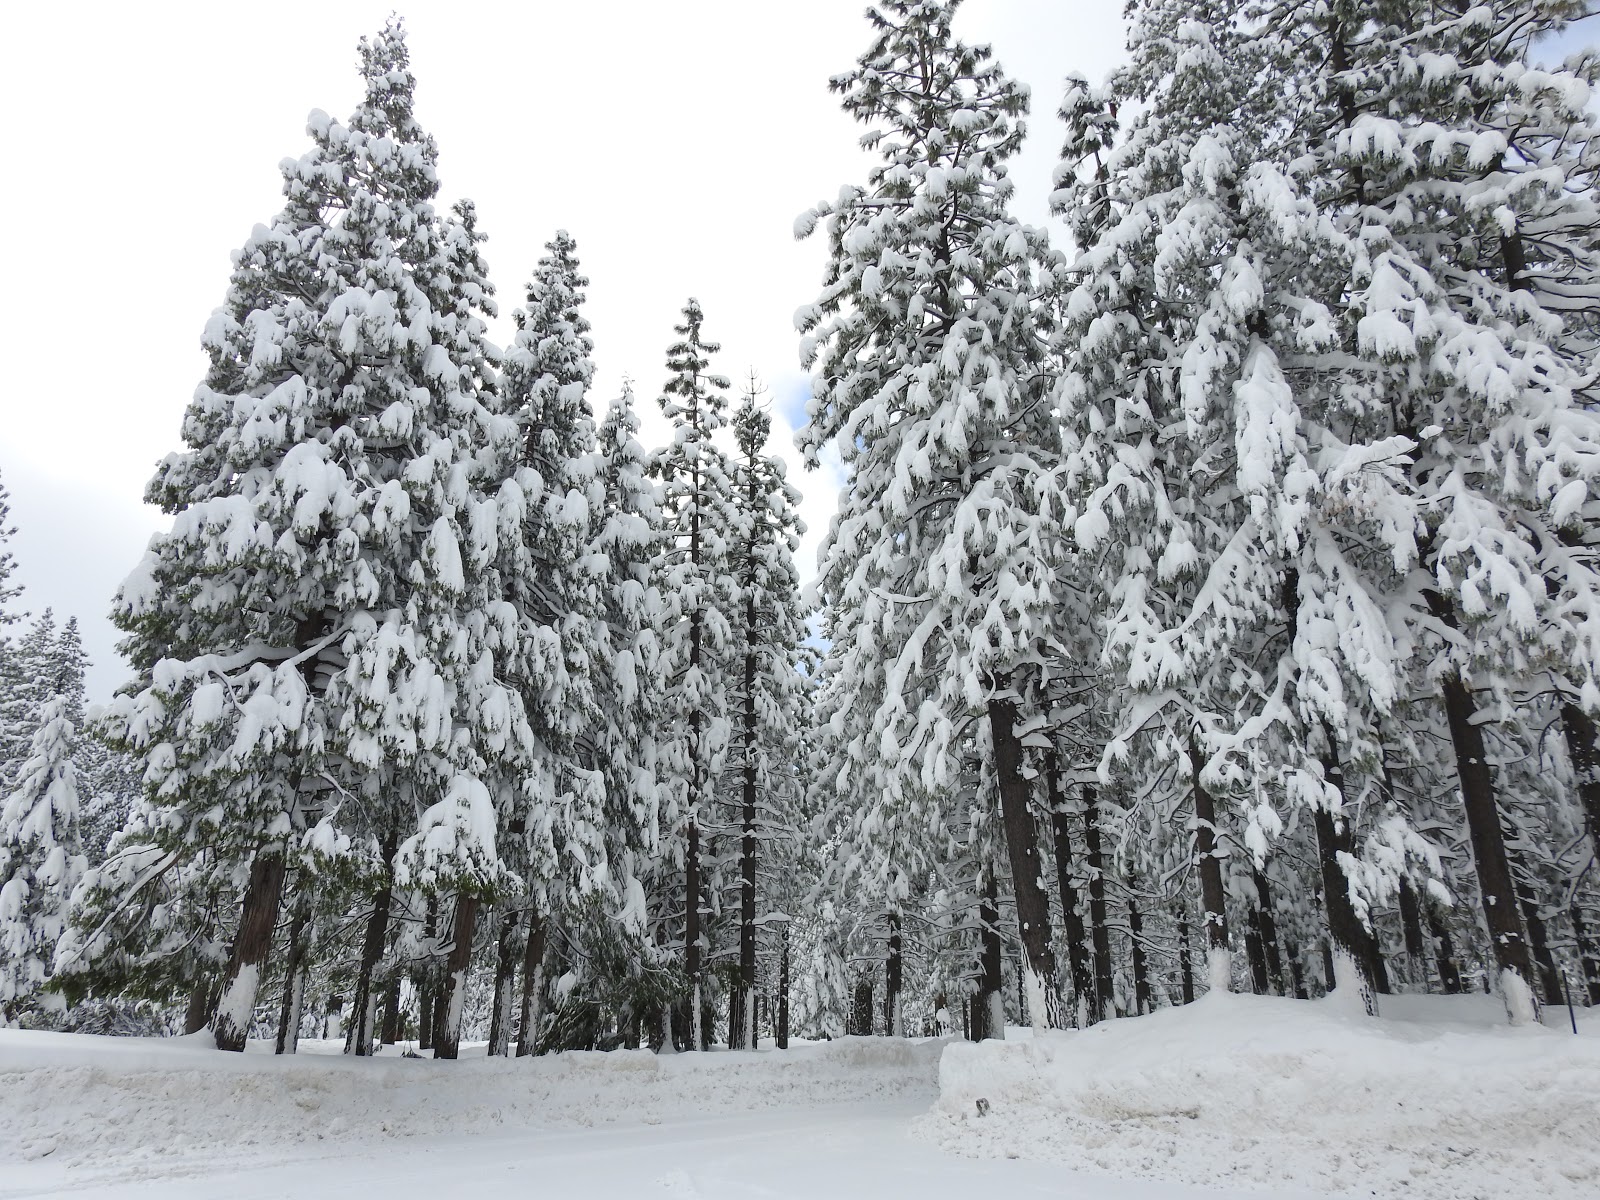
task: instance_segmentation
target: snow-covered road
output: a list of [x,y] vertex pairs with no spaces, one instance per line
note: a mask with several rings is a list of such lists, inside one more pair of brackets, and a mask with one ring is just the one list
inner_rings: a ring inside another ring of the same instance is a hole
[[[1078,1175],[1055,1164],[967,1159],[943,1153],[909,1136],[910,1125],[927,1107],[926,1102],[888,1101],[809,1111],[771,1111],[748,1115],[666,1121],[657,1125],[474,1136],[439,1136],[399,1143],[309,1145],[303,1157],[233,1166],[167,1161],[130,1165],[102,1173],[89,1166],[67,1170],[44,1161],[8,1167],[0,1178],[0,1198],[69,1195],[80,1200],[149,1197],[165,1200],[424,1200],[470,1195],[476,1200],[569,1196],[595,1200],[735,1200],[851,1200],[856,1199],[974,1200],[989,1195],[1015,1200],[1040,1197],[1130,1200],[1221,1200],[1230,1193]],[[1242,1192],[1236,1195],[1299,1197],[1305,1192]]]

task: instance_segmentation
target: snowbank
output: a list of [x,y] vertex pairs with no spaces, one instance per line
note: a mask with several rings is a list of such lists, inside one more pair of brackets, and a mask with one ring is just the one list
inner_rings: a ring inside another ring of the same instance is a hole
[[533,1059],[487,1059],[481,1051],[454,1063],[386,1056],[358,1059],[314,1052],[275,1058],[268,1053],[222,1054],[208,1047],[208,1035],[169,1039],[116,1038],[0,1030],[0,1180],[7,1164],[49,1157],[51,1163],[97,1170],[191,1159],[205,1161],[312,1148],[318,1143],[558,1129],[781,1109],[819,1109],[842,1103],[934,1097],[941,1044],[858,1038],[778,1050],[657,1056],[647,1051],[572,1052]]
[[[1252,996],[1214,995],[1190,1006],[1034,1040],[948,1045],[940,1065],[940,1097],[932,1114],[917,1121],[916,1135],[964,1156],[1041,1158],[1092,1173],[1231,1188],[1302,1188],[1315,1193],[1444,1200],[1496,1199],[1591,1200],[1600,1194],[1600,1014],[1579,1018],[1582,1037],[1556,1028],[1508,1028],[1498,1001],[1490,997],[1385,997],[1383,1020],[1350,1013],[1332,1001],[1304,1002]],[[988,1116],[977,1116],[978,1098],[988,1100]],[[1549,1017],[1567,1022],[1565,1008]]]

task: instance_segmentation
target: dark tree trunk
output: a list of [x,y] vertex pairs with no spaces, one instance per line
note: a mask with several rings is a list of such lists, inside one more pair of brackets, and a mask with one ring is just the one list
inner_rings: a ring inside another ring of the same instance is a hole
[[780,949],[779,986],[777,1001],[777,1021],[775,1035],[776,1046],[780,1049],[788,1049],[790,1027],[790,925],[786,922],[782,926]]
[[513,1004],[515,993],[516,959],[516,936],[520,913],[508,904],[501,910],[496,945],[496,963],[489,1038],[487,1053],[489,1057],[509,1056]]
[[432,1049],[434,1044],[434,989],[430,978],[424,977],[416,981],[419,1013],[418,1020],[417,1038],[419,1050]]
[[1330,938],[1324,938],[1321,943],[1325,980],[1325,993],[1331,993],[1335,987],[1335,968],[1334,953]]
[[1425,991],[1428,986],[1428,974],[1426,962],[1426,946],[1422,929],[1420,909],[1415,892],[1408,878],[1402,876],[1399,883],[1398,900],[1406,949],[1411,985]]
[[243,1052],[252,1022],[256,996],[261,976],[264,972],[279,911],[285,867],[282,851],[259,851],[252,862],[246,893],[242,904],[240,923],[233,945],[213,1026],[217,1049]]
[[1436,963],[1442,988],[1445,994],[1451,995],[1462,994],[1463,987],[1459,971],[1455,961],[1453,945],[1448,926],[1430,904],[1426,909],[1430,930],[1436,943]]
[[543,993],[543,967],[547,937],[547,928],[536,901],[530,899],[527,918],[528,927],[524,943],[523,986],[516,1053],[517,1058],[536,1053],[542,1013],[538,1012]]
[[1600,856],[1600,745],[1594,720],[1575,704],[1566,703],[1562,709],[1563,732],[1576,779],[1579,794],[1586,817],[1593,851]]
[[979,990],[973,1004],[972,1017],[972,1038],[979,1041],[991,1038],[1004,1040],[1004,1019],[1001,992],[1003,984],[1002,971],[1002,947],[998,924],[998,901],[996,880],[992,871],[986,872],[979,908],[981,941]]
[[1098,815],[1097,793],[1093,785],[1086,785],[1083,791],[1086,861],[1088,869],[1088,888],[1095,982],[1094,1021],[1103,1020],[1114,1015],[1114,988],[1105,898],[1104,875]]
[[1077,908],[1077,898],[1072,879],[1072,845],[1065,802],[1061,794],[1058,756],[1052,748],[1047,763],[1048,785],[1057,878],[1074,1000],[1075,1023],[1087,1024],[1096,1019],[1098,1006],[1094,1003],[1094,982],[1090,967],[1090,951],[1082,916]]
[[1591,1006],[1600,1006],[1600,952],[1592,938],[1587,924],[1584,919],[1579,901],[1575,897],[1568,910],[1589,1002]]
[[1533,959],[1536,964],[1544,1003],[1552,1005],[1562,1003],[1562,982],[1549,945],[1543,920],[1540,915],[1534,891],[1525,871],[1519,875],[1514,872],[1514,884],[1527,933]]
[[1285,995],[1285,979],[1270,884],[1265,872],[1258,868],[1252,872],[1259,908],[1259,931],[1272,994]]
[[351,1023],[345,1052],[361,1056],[370,1055],[373,1040],[372,1015],[375,1009],[372,992],[374,973],[382,958],[387,937],[392,896],[392,867],[397,845],[397,833],[391,830],[386,836],[382,849],[384,868],[383,883],[373,897],[373,904],[367,925],[351,1007]]
[[1198,744],[1191,739],[1189,750],[1192,778],[1192,791],[1195,814],[1195,848],[1206,934],[1208,988],[1227,991],[1231,981],[1231,963],[1221,862],[1224,853],[1219,846],[1213,798],[1200,780],[1202,764]]
[[296,905],[291,921],[285,971],[285,981],[274,1053],[281,1055],[296,1053],[305,982],[304,962],[308,938],[304,935],[309,919],[309,907],[302,902]]
[[439,1059],[454,1059],[458,1058],[467,971],[470,964],[478,901],[477,897],[463,893],[456,898],[451,948],[447,959],[443,1003],[445,1012],[440,1037],[436,1042],[434,1058]]
[[196,1033],[205,1028],[210,1019],[213,990],[212,980],[207,975],[200,975],[191,987],[185,1014],[184,1034],[188,1035]]
[[1190,938],[1190,928],[1186,911],[1180,908],[1177,915],[1179,939],[1179,957],[1181,996],[1183,1004],[1192,1004],[1195,999],[1194,976],[1192,966]]
[[1256,995],[1266,995],[1271,993],[1267,965],[1263,950],[1259,911],[1252,907],[1247,912],[1247,926],[1245,934],[1245,947],[1252,978],[1252,989]]
[[1057,992],[1056,965],[1051,943],[1048,895],[1043,880],[1044,873],[1038,847],[1038,826],[1030,800],[1028,780],[1023,776],[1022,745],[1016,733],[1017,707],[1010,698],[992,698],[989,704],[989,722],[993,741],[1002,818],[1009,855],[1020,936],[1030,973],[1037,982],[1030,989],[1046,1011],[1032,1014],[1035,1026],[1059,1026],[1058,1015],[1047,1011]]
[[892,911],[887,914],[888,937],[885,981],[884,1036],[897,1037],[903,1036],[901,1001],[903,978],[903,964],[900,914]]
[[1292,940],[1285,943],[1285,947],[1293,990],[1293,994],[1296,999],[1304,1000],[1309,998],[1304,979],[1304,975],[1296,944]]
[[1140,911],[1130,889],[1128,901],[1128,912],[1132,965],[1135,987],[1136,1011],[1141,1015],[1153,1011],[1153,1006],[1145,952],[1142,937],[1142,919]]
[[[1528,942],[1518,917],[1515,889],[1476,706],[1464,681],[1454,671],[1443,678],[1442,687],[1491,948],[1502,979],[1502,996],[1513,1021],[1522,1018],[1520,999],[1506,992],[1520,989],[1528,998],[1536,1022],[1539,1008],[1532,987],[1534,972]],[[1443,599],[1430,592],[1428,600],[1436,615],[1450,624],[1450,615]]]
[[381,1039],[383,1045],[394,1045],[400,1039],[401,1027],[400,1001],[402,978],[398,971],[391,976],[385,993]]
[[856,1036],[871,1036],[873,1027],[873,983],[869,976],[864,975],[858,978],[854,989],[851,1019],[847,1032]]
[[[1318,806],[1312,812],[1330,944],[1326,950],[1328,986],[1330,993],[1337,987],[1337,973],[1333,965],[1336,955],[1344,955],[1355,968],[1364,1009],[1370,1015],[1377,1015],[1375,968],[1372,937],[1358,916],[1349,895],[1348,881],[1338,859],[1340,852],[1350,852],[1349,827],[1342,827],[1326,807]],[[1325,776],[1343,798],[1346,778],[1336,753],[1332,733],[1327,730],[1328,748],[1322,760]]]
[[701,1019],[701,897],[699,826],[692,817],[688,824],[685,866],[686,921],[685,942],[685,968],[687,995],[685,999],[686,1049],[699,1050],[704,1048],[700,1041]]

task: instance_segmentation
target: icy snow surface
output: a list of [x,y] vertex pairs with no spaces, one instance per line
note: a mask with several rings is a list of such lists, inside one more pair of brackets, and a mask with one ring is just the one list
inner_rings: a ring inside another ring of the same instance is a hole
[[[1049,1032],[1039,1039],[949,1045],[940,1064],[940,1101],[913,1131],[934,1146],[974,1157],[1022,1156],[1059,1162],[1077,1172],[1243,1190],[1426,1200],[1593,1200],[1600,1195],[1600,1011],[1578,1017],[1581,1036],[1572,1036],[1566,1008],[1546,1010],[1544,1027],[1510,1028],[1497,997],[1381,996],[1382,1018],[1373,1020],[1343,1004],[1214,994],[1191,1006],[1105,1024],[1081,1033]],[[990,1102],[987,1117],[975,1115],[979,1097]]]
[[[779,1052],[655,1055],[626,1051],[487,1061],[480,1044],[458,1062],[338,1056],[338,1043],[303,1043],[300,1056],[276,1059],[258,1042],[242,1057],[210,1050],[207,1038],[119,1039],[0,1030],[0,1200],[31,1196],[289,1199],[381,1194],[383,1200],[548,1196],[968,1200],[987,1195],[1123,1200],[1331,1196],[1572,1200],[1600,1196],[1600,1013],[1580,1020],[1581,1038],[1560,1029],[1566,1010],[1547,1012],[1547,1028],[1509,1029],[1497,999],[1383,997],[1386,1017],[1374,1023],[1331,1004],[1224,996],[1075,1034],[1008,1030],[1008,1041],[984,1044],[851,1038]],[[987,1117],[974,1114],[978,1096],[991,1101]]]

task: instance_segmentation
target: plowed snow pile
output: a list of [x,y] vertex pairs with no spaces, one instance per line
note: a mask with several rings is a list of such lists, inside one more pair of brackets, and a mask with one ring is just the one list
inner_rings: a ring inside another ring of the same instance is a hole
[[[1384,997],[1384,1019],[1349,1013],[1334,1003],[1223,995],[1193,1005],[1034,1040],[948,1045],[940,1065],[940,1101],[917,1125],[918,1136],[967,1156],[1045,1159],[1103,1175],[1229,1187],[1294,1188],[1324,1195],[1411,1197],[1417,1200],[1593,1200],[1600,1195],[1600,1015],[1579,1019],[1582,1036],[1572,1036],[1565,1008],[1548,1013],[1550,1027],[1511,1029],[1490,997]],[[989,1114],[977,1116],[978,1098],[988,1100]]]
[[656,1056],[648,1051],[572,1052],[533,1059],[485,1059],[481,1045],[457,1063],[394,1057],[356,1059],[316,1052],[278,1058],[254,1044],[246,1055],[221,1054],[207,1044],[208,1035],[179,1039],[124,1039],[0,1030],[0,1183],[7,1163],[37,1160],[95,1168],[186,1159],[229,1160],[328,1143],[423,1137],[454,1131],[462,1136],[620,1124],[653,1124],[664,1120],[780,1109],[818,1109],[845,1102],[933,1098],[940,1044],[854,1038],[784,1050]]

